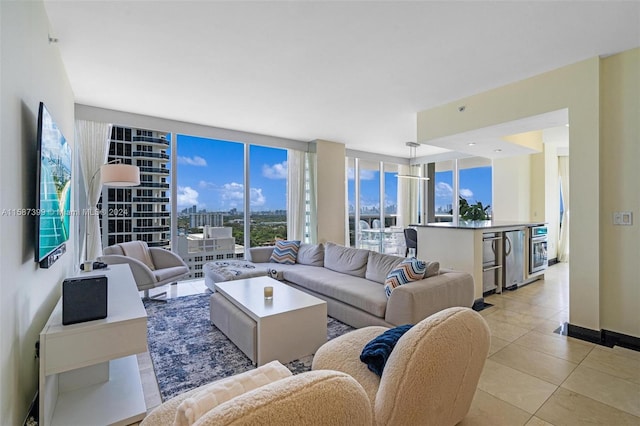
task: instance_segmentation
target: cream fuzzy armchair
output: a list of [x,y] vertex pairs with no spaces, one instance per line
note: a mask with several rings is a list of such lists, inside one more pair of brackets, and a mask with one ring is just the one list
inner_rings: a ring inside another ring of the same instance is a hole
[[455,425],[465,417],[469,409],[489,350],[490,334],[487,324],[478,313],[468,308],[455,307],[441,311],[417,323],[399,339],[388,359],[381,377],[371,372],[359,357],[365,345],[389,328],[376,326],[358,329],[327,342],[314,355],[312,370],[335,370],[345,372],[357,380],[365,390],[372,406],[374,425],[395,426]]
[[[145,241],[132,241],[106,247],[103,251],[103,255],[97,259],[107,264],[129,264],[139,291],[144,291],[144,300],[159,300],[148,297],[150,289],[176,281],[189,273],[189,269],[185,262],[177,255],[167,250],[159,248],[149,248]],[[166,292],[153,296],[156,298],[165,294]]]
[[[185,425],[190,423],[194,426],[221,426],[225,425],[244,426],[266,425],[275,426],[370,426],[372,421],[370,405],[366,393],[354,379],[343,373],[332,371],[312,371],[293,376],[285,377],[227,399],[238,385],[237,377],[245,375],[245,373],[200,387],[177,396],[155,409],[142,421],[141,426]],[[193,423],[182,419],[185,409],[180,407],[191,399],[202,398],[202,391],[207,392],[207,387],[219,383],[226,387],[227,395],[223,395],[221,403],[201,414]],[[278,368],[287,369],[279,363]]]

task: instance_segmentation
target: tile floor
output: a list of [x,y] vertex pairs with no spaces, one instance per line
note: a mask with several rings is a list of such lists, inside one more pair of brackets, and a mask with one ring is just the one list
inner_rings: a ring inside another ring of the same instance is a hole
[[[569,288],[567,264],[556,264],[546,271],[545,278],[514,291],[488,297],[486,301],[494,306],[481,311],[492,332],[491,348],[469,413],[460,425],[518,426],[569,425],[640,425],[640,353],[619,347],[607,348],[553,333],[563,322],[568,321]],[[148,410],[161,403],[151,362],[148,353],[139,355],[139,363]],[[184,282],[163,288],[171,298],[205,291],[204,281]]]

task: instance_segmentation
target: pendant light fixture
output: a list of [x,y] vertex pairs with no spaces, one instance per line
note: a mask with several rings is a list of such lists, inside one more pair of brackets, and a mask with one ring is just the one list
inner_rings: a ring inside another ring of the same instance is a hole
[[[416,151],[420,144],[416,142],[406,142],[405,144],[410,150],[410,159],[411,160],[415,160],[416,156]],[[426,181],[430,178],[417,175],[405,174],[396,174],[395,176],[399,178],[419,180]],[[411,161],[410,161],[410,165],[411,165]]]

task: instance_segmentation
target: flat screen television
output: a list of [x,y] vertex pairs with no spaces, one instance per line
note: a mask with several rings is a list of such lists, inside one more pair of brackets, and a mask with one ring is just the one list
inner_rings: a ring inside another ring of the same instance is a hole
[[71,150],[67,141],[58,127],[44,104],[40,102],[39,107],[37,129],[37,187],[36,191],[35,260],[44,268],[51,266],[66,250],[66,242],[69,238],[70,233],[71,197],[71,182],[72,160]]

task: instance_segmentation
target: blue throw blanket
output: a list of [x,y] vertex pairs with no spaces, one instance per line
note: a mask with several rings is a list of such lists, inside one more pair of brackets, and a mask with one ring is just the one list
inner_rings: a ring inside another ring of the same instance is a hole
[[412,327],[411,323],[388,330],[365,345],[359,359],[367,365],[369,370],[380,376],[381,376],[386,363],[392,351],[400,337]]

